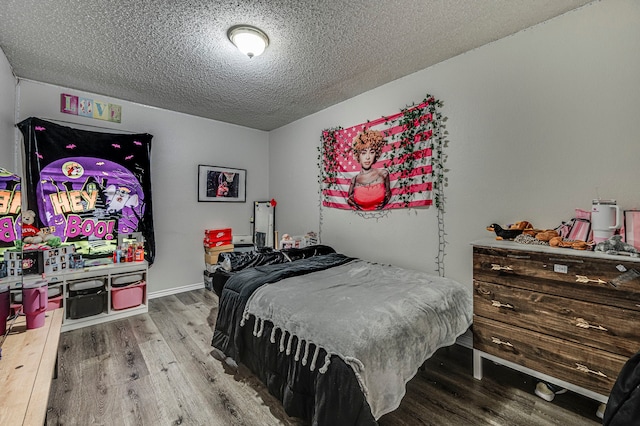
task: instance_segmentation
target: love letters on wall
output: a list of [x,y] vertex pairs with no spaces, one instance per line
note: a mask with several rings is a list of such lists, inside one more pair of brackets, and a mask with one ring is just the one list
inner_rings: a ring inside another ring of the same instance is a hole
[[32,210],[37,213],[34,226],[45,229],[62,243],[73,243],[80,254],[89,257],[107,257],[116,249],[119,235],[127,235],[137,232],[141,232],[145,242],[145,259],[152,264],[155,252],[151,195],[150,156],[152,134],[118,134],[79,130],[32,117],[17,124],[24,137],[26,160],[26,170],[24,180],[27,204],[24,210]]

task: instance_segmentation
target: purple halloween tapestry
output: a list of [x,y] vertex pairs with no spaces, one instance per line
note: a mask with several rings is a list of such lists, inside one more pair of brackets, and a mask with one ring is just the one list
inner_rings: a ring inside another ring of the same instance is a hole
[[152,135],[107,133],[77,129],[31,117],[17,124],[24,137],[26,164],[24,189],[27,206],[23,209],[35,212],[33,227],[46,230],[47,237],[44,242],[54,246],[63,243],[74,243],[77,252],[89,258],[110,256],[117,247],[119,235],[141,233],[144,238],[145,259],[151,264],[155,254],[155,244],[152,211],[150,163],[150,156]]
[[0,167],[0,253],[9,248],[13,249],[16,245],[16,240],[20,240],[21,236],[19,221],[21,206],[21,181],[20,177],[11,172]]

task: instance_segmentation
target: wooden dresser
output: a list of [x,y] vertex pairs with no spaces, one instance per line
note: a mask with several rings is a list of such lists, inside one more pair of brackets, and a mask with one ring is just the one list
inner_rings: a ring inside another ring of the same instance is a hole
[[473,325],[474,378],[482,379],[482,359],[486,358],[582,394],[601,402],[606,402],[611,389],[624,363],[640,349],[640,258],[543,246],[527,245],[507,241],[486,240],[473,243],[474,320]]

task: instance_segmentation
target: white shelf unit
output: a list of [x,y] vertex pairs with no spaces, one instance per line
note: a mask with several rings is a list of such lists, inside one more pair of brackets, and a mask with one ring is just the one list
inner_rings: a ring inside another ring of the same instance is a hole
[[[61,273],[48,275],[44,278],[48,281],[49,288],[62,285],[62,306],[64,310],[64,317],[62,327],[62,332],[84,327],[148,312],[148,293],[147,284],[143,288],[143,296],[141,305],[119,310],[113,309],[112,298],[114,287],[112,286],[113,280],[119,277],[130,275],[141,275],[143,280],[147,283],[148,271],[148,263],[144,261],[111,264],[68,270]],[[75,282],[93,280],[103,280],[106,293],[106,305],[101,313],[81,318],[70,318],[69,307],[71,297],[70,294],[69,285]],[[25,283],[42,279],[35,275],[31,276],[27,275],[22,278]],[[11,286],[11,291],[21,291],[21,282],[13,282]],[[121,291],[122,287],[118,287],[115,291]]]

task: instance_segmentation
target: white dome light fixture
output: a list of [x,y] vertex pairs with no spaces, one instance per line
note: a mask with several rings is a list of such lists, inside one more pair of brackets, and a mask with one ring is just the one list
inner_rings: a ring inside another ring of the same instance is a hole
[[263,53],[269,42],[267,35],[262,31],[256,27],[245,25],[237,25],[229,29],[227,35],[230,40],[239,50],[250,58],[256,57]]

